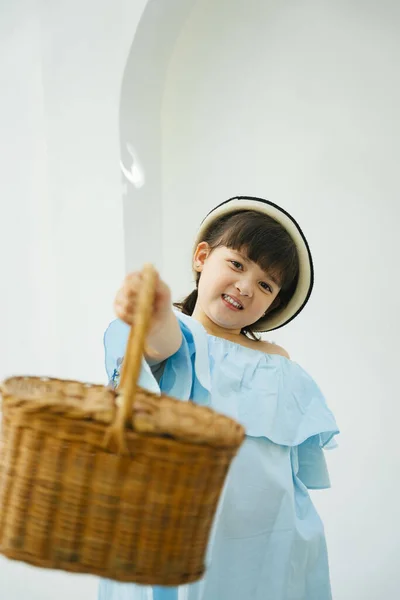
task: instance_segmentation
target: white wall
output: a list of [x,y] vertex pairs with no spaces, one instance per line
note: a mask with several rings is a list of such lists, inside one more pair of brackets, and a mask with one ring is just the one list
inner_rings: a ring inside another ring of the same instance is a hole
[[309,370],[322,387],[342,429],[339,449],[327,455],[334,489],[316,494],[315,500],[326,525],[335,600],[373,600],[399,597],[400,526],[397,511],[399,454],[397,444],[397,426],[400,415],[397,387],[399,282],[397,238],[400,152],[399,5],[395,2],[324,1],[283,2],[276,0],[199,0],[177,41],[167,76],[163,108],[163,190],[164,274],[177,296],[191,290],[190,251],[195,228],[212,206],[236,194],[262,195],[286,207],[299,221],[309,239],[315,260],[316,282],[313,297],[303,314],[291,325],[268,336],[288,349],[293,358]]
[[[139,270],[145,262],[151,262],[161,269],[163,264],[163,225],[164,213],[162,200],[161,155],[161,109],[166,73],[173,46],[182,26],[196,0],[170,0],[166,3],[159,0],[150,0],[147,4],[137,28],[125,69],[121,90],[120,111],[120,134],[121,158],[124,168],[128,170],[124,199],[124,239],[127,270]],[[132,165],[139,170],[140,180],[133,184],[129,181]]]
[[[15,374],[43,374],[105,382],[102,333],[113,316],[112,303],[114,294],[124,274],[124,253],[121,173],[119,165],[119,102],[123,73],[136,27],[146,0],[100,0],[92,1],[62,0],[52,3],[41,0],[17,0],[0,3],[0,194],[1,219],[0,252],[1,257],[0,332],[0,378]],[[73,598],[96,598],[97,580],[90,578],[73,576],[34,569],[0,559],[0,598],[6,600],[69,600]]]

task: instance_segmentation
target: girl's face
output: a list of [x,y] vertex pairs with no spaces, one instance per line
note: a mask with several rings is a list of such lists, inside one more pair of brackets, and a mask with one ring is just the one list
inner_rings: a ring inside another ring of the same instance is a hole
[[267,273],[262,270],[257,264],[249,260],[244,253],[222,246],[211,251],[207,243],[203,242],[198,245],[194,257],[194,267],[196,271],[201,273],[198,289],[198,299],[193,316],[207,326],[209,320],[218,327],[227,330],[231,333],[240,333],[241,329],[254,323],[263,316],[266,311],[279,303],[277,297],[280,290],[279,284]]

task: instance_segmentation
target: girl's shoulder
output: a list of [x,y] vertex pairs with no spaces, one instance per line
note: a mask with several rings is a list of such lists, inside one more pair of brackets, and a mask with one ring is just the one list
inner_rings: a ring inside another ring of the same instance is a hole
[[282,347],[272,342],[264,340],[252,340],[243,336],[238,336],[241,338],[240,343],[234,342],[230,339],[227,339],[228,342],[235,343],[240,346],[259,352],[270,355],[279,355],[284,357],[290,359],[289,353]]
[[272,342],[264,341],[254,342],[254,349],[259,350],[267,354],[278,354],[285,357],[285,358],[290,359],[289,353],[282,347]]

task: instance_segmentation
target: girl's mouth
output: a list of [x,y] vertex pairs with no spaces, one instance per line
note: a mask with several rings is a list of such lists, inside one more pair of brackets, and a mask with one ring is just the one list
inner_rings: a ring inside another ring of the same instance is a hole
[[226,294],[222,294],[222,301],[223,299],[225,305],[232,310],[238,311],[239,310],[243,310],[243,307],[237,300]]

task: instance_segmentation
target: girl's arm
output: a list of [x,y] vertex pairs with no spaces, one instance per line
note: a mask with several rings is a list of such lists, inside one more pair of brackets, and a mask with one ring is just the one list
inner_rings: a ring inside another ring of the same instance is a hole
[[176,353],[180,348],[182,341],[182,335],[178,320],[171,308],[170,312],[166,314],[164,321],[160,322],[151,332],[147,338],[146,343],[146,349],[145,356],[146,360],[150,366],[157,365]]

